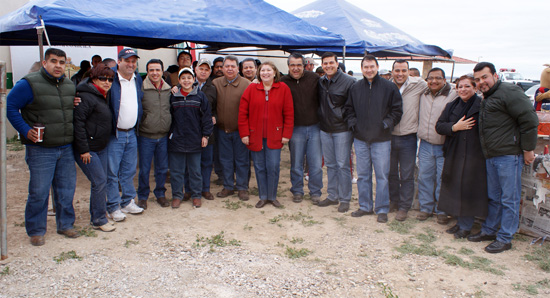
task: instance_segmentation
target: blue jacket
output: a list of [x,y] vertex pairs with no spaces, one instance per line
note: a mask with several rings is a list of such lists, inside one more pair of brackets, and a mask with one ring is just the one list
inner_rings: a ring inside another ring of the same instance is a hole
[[194,153],[201,152],[202,148],[201,143],[204,136],[209,137],[213,131],[213,126],[211,109],[206,95],[195,86],[194,88],[187,96],[183,96],[179,89],[176,94],[171,95],[170,101],[172,117],[172,122],[169,134],[168,151],[182,153]]
[[[120,81],[118,75],[117,67],[112,68],[115,72],[114,80],[112,86],[110,90],[110,100],[109,105],[113,116],[112,120],[113,124],[113,132],[118,138],[117,123],[119,114],[121,95],[121,88]],[[138,128],[140,123],[143,112],[142,103],[143,94],[142,87],[143,82],[141,77],[137,71],[135,73],[135,81],[137,90],[138,104],[138,114],[136,126],[134,127]],[[138,132],[138,130],[136,128],[136,132]]]

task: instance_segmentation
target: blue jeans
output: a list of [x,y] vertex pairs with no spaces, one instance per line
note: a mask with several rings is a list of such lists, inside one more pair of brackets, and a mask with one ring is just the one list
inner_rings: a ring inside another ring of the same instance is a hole
[[76,184],[76,171],[72,146],[73,145],[69,145],[61,147],[49,148],[33,145],[26,145],[25,159],[28,165],[30,173],[30,177],[28,191],[29,193],[25,211],[25,225],[28,236],[40,236],[45,235],[47,227],[47,215],[49,192],[52,186],[55,200],[57,231],[64,231],[73,228],[75,220],[75,214],[73,206],[73,201]]
[[169,159],[172,194],[173,199],[183,199],[183,191],[185,178],[185,170],[188,169],[189,173],[189,181],[191,196],[192,199],[201,199],[201,171],[200,166],[201,154],[200,152],[194,153],[189,153],[169,152]]
[[416,133],[402,136],[392,136],[391,145],[391,152],[389,178],[389,184],[390,202],[394,203],[398,205],[398,209],[406,211],[410,210],[414,196],[414,176],[417,146],[417,138]]
[[147,200],[150,192],[149,177],[151,167],[151,163],[154,157],[154,173],[156,186],[153,192],[156,198],[165,197],[166,190],[165,185],[167,175],[168,167],[167,136],[158,139],[154,139],[141,136],[138,136],[139,170],[139,182],[137,191],[139,200]]
[[219,179],[223,178],[223,171],[222,166],[219,159],[220,154],[219,153],[219,129],[215,125],[213,132],[214,141],[213,146],[213,165],[214,171],[218,177]]
[[391,141],[381,142],[366,142],[356,139],[354,141],[357,164],[357,171],[358,177],[357,184],[359,195],[359,201],[360,209],[369,212],[373,210],[372,177],[372,172],[374,167],[376,181],[376,198],[374,211],[378,214],[387,214],[389,211],[389,188],[388,179],[390,167],[390,159]]
[[418,153],[419,165],[418,188],[418,197],[420,205],[420,211],[425,212],[430,214],[435,211],[438,214],[446,214],[437,210],[437,203],[439,199],[441,180],[441,175],[444,163],[443,149],[443,145],[434,145],[421,139],[420,147]]
[[248,190],[248,174],[250,169],[249,156],[249,150],[242,142],[238,132],[233,132],[227,133],[219,128],[218,132],[219,150],[219,156],[223,171],[224,183],[224,188],[230,190]]
[[496,234],[498,241],[505,243],[510,243],[515,232],[517,231],[519,223],[519,213],[521,193],[521,176],[523,161],[522,155],[504,155],[486,159],[487,173],[487,182],[489,203],[488,206],[488,214],[481,231],[486,234],[492,235]]
[[91,182],[90,199],[90,205],[89,209],[91,217],[91,223],[95,226],[100,226],[106,224],[108,221],[106,217],[106,184],[107,182],[108,152],[106,148],[104,150],[96,152],[92,151],[89,152],[91,156],[90,163],[84,164],[81,159],[79,154],[75,152],[75,159],[82,171]]
[[[134,129],[126,132],[118,130],[118,137],[112,136],[107,147],[108,153],[107,189],[107,211],[111,213],[128,205],[137,195],[133,181],[136,171],[138,157],[137,150],[137,141]],[[122,193],[119,192],[119,182]]]
[[273,201],[277,199],[277,192],[280,169],[280,161],[281,149],[269,149],[267,146],[267,139],[263,138],[262,151],[253,151],[251,152],[254,163],[254,167],[258,188],[259,196],[260,200],[268,200]]
[[457,219],[457,224],[460,228],[462,230],[470,231],[472,228],[475,220],[474,216],[458,216]]
[[[202,148],[201,155],[201,165],[202,192],[210,192],[210,181],[213,165],[213,144],[207,146]],[[189,184],[189,174],[186,168],[185,175],[185,192],[192,192]]]
[[352,141],[352,135],[349,131],[337,133],[329,133],[322,131],[320,133],[321,138],[322,150],[325,164],[327,168],[327,175],[328,183],[327,187],[328,199],[332,201],[337,201],[349,203],[351,199],[352,189],[350,166],[350,157]]
[[308,126],[295,126],[293,132],[292,138],[290,139],[289,146],[291,158],[291,180],[292,186],[290,191],[294,194],[304,195],[304,170],[303,166],[304,162],[304,156],[306,157],[309,168],[309,179],[308,186],[311,196],[321,196],[321,190],[323,186],[322,178],[323,174],[322,169],[322,157],[319,124]]

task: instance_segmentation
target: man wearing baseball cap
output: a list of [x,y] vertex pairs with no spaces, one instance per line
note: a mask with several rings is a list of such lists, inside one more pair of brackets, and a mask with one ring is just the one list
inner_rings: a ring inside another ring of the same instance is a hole
[[315,70],[315,66],[319,65],[319,64],[315,62],[315,61],[312,57],[309,57],[305,58],[305,70],[309,71],[313,71]]
[[[135,129],[139,126],[143,110],[141,102],[143,97],[142,80],[136,70],[138,55],[132,48],[123,48],[118,55],[118,66],[114,68],[115,74],[114,81],[110,90],[110,107],[113,114],[113,134],[107,148],[109,156],[107,176],[107,207],[108,217],[117,222],[124,221],[126,217],[124,213],[137,214],[143,213],[143,209],[137,206],[134,201],[137,195],[133,182],[136,171],[138,157],[137,150],[137,141]],[[119,182],[122,193],[119,192]]]

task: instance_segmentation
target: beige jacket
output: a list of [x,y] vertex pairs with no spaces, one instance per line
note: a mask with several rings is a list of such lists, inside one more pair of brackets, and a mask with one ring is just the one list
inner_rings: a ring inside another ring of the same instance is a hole
[[418,129],[419,106],[421,93],[424,93],[427,88],[427,84],[421,77],[409,77],[405,87],[402,93],[403,105],[403,114],[399,123],[394,128],[392,135],[401,136],[417,133]]
[[227,133],[238,131],[238,122],[239,106],[242,94],[251,82],[238,75],[237,75],[236,79],[230,84],[224,76],[220,77],[213,80],[212,83],[216,87],[217,95],[217,121],[216,125]]
[[418,130],[418,138],[428,142],[434,145],[440,145],[444,144],[445,136],[438,134],[435,129],[435,126],[446,105],[459,96],[456,91],[448,82],[434,97],[428,88],[420,97],[419,123]]

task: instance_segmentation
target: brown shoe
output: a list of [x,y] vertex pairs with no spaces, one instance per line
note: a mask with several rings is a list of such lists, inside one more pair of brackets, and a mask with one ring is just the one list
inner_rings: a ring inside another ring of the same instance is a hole
[[137,205],[139,207],[145,210],[147,209],[147,200],[138,200]]
[[424,221],[428,219],[428,218],[432,216],[432,215],[426,212],[422,212],[422,211],[418,213],[416,219],[420,221]]
[[214,200],[214,199],[213,195],[209,192],[202,192],[202,196],[207,200]]
[[34,246],[41,246],[45,244],[45,239],[43,235],[39,235],[41,236],[30,236],[30,243]]
[[191,198],[191,193],[184,193],[183,201],[189,201]]
[[173,198],[172,201],[171,205],[173,209],[174,208],[179,208],[182,201],[181,199]]
[[396,215],[395,218],[398,221],[405,221],[407,219],[407,215],[408,211],[404,210],[399,210]]
[[248,190],[239,190],[238,192],[238,196],[241,201],[248,201],[249,199],[249,195]]
[[194,198],[193,201],[193,207],[198,208],[200,208],[202,204],[202,202],[200,198]]
[[267,204],[267,200],[259,200],[255,206],[257,208],[262,208]]
[[447,225],[449,221],[449,219],[447,215],[443,214],[438,214],[437,217],[437,223],[443,225]]
[[61,231],[58,230],[57,233],[63,235],[68,238],[78,238],[80,236],[77,230],[73,228],[67,230]]
[[272,201],[271,202],[271,203],[274,207],[279,208],[283,207],[282,206],[282,205],[278,200],[274,200]]
[[162,207],[166,207],[170,206],[170,202],[164,197],[161,197],[157,198],[157,203]]
[[224,198],[234,194],[234,191],[232,190],[227,189],[223,188],[222,191],[217,193],[216,196],[220,198]]

